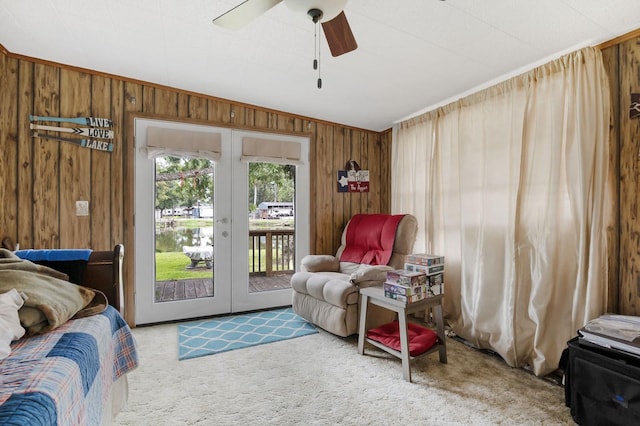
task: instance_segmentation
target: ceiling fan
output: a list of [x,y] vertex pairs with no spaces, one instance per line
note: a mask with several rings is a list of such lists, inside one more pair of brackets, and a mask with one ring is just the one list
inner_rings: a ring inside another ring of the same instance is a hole
[[304,13],[315,23],[321,23],[332,56],[336,57],[355,50],[358,46],[343,10],[347,0],[247,0],[214,19],[213,23],[229,29],[238,29],[246,25],[251,21],[283,1],[292,11]]

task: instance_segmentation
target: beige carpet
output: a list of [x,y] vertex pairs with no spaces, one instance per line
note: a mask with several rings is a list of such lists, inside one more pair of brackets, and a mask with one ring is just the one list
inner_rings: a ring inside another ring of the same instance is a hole
[[447,338],[448,364],[439,364],[437,351],[412,363],[413,384],[403,380],[400,361],[368,346],[366,357],[358,355],[356,338],[342,339],[322,331],[314,335],[183,361],[177,361],[177,324],[135,328],[134,334],[139,347],[141,366],[129,375],[129,405],[116,417],[116,425],[437,425],[464,424],[553,425],[574,424],[564,403],[564,391],[562,387],[538,378],[523,370],[511,368],[495,357],[475,350],[451,338]]

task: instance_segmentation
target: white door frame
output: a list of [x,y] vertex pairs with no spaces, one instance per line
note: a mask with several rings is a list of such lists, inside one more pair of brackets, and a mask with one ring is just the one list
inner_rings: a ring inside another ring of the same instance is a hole
[[[248,254],[249,228],[248,219],[248,164],[240,161],[243,137],[258,137],[264,140],[299,142],[302,148],[301,157],[305,165],[296,167],[295,213],[295,248],[296,270],[301,258],[309,253],[310,218],[310,186],[309,137],[236,130],[207,125],[157,119],[135,118],[134,125],[135,138],[134,199],[134,228],[136,261],[134,277],[135,299],[135,324],[144,324],[283,306],[291,304],[291,289],[286,289],[253,293],[249,293]],[[146,145],[146,129],[151,126],[173,129],[217,133],[222,134],[222,153],[220,161],[216,162],[214,184],[214,242],[214,297],[157,303],[154,299],[155,278],[154,179],[155,161],[148,158],[144,149]]]
[[[135,324],[142,324],[214,315],[231,312],[231,268],[225,266],[231,265],[231,207],[228,201],[231,197],[231,133],[230,129],[172,121],[135,118],[135,200],[134,204],[135,212],[134,228],[136,261],[135,274]],[[154,184],[155,160],[148,158],[144,149],[146,145],[146,129],[151,126],[179,130],[218,133],[222,134],[222,159],[215,164],[214,218],[216,222],[214,228],[214,268],[213,297],[156,303],[154,299],[155,277],[155,253]]]

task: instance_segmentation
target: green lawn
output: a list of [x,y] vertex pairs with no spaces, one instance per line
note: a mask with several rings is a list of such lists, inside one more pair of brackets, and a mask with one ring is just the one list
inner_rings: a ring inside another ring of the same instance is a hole
[[[212,270],[201,269],[197,270],[190,270],[186,268],[192,262],[181,252],[165,252],[163,253],[156,253],[156,281],[163,281],[180,280],[202,278],[208,278],[212,276]],[[260,256],[260,270],[265,272],[266,268],[265,262],[266,256],[265,249],[262,249]],[[249,266],[251,269],[252,261],[249,257]],[[198,265],[204,265],[203,262]]]
[[170,252],[166,253],[156,253],[156,280],[160,281],[179,280],[201,278],[207,278],[212,276],[212,270],[203,269],[197,270],[190,270],[185,268],[191,263],[189,258],[181,252]]

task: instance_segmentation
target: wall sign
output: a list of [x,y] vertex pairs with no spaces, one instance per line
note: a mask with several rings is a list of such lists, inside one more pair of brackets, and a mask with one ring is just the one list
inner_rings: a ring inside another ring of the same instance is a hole
[[369,170],[361,170],[359,164],[354,160],[348,160],[345,166],[345,170],[338,170],[337,175],[337,188],[338,192],[369,192]]
[[638,93],[632,93],[631,95],[630,112],[630,117],[631,119],[635,118],[640,117],[640,94]]
[[[72,143],[84,147],[97,150],[111,152],[113,151],[113,144],[110,140],[114,138],[114,131],[109,129],[113,126],[112,120],[107,118],[91,117],[80,117],[74,118],[38,116],[30,115],[30,129],[35,130],[30,136]],[[38,124],[35,124],[40,121],[70,123],[74,124],[92,126],[90,127],[61,127]],[[89,138],[77,138],[63,137],[48,133],[42,133],[38,131],[65,133],[69,133],[78,136],[85,136]]]

